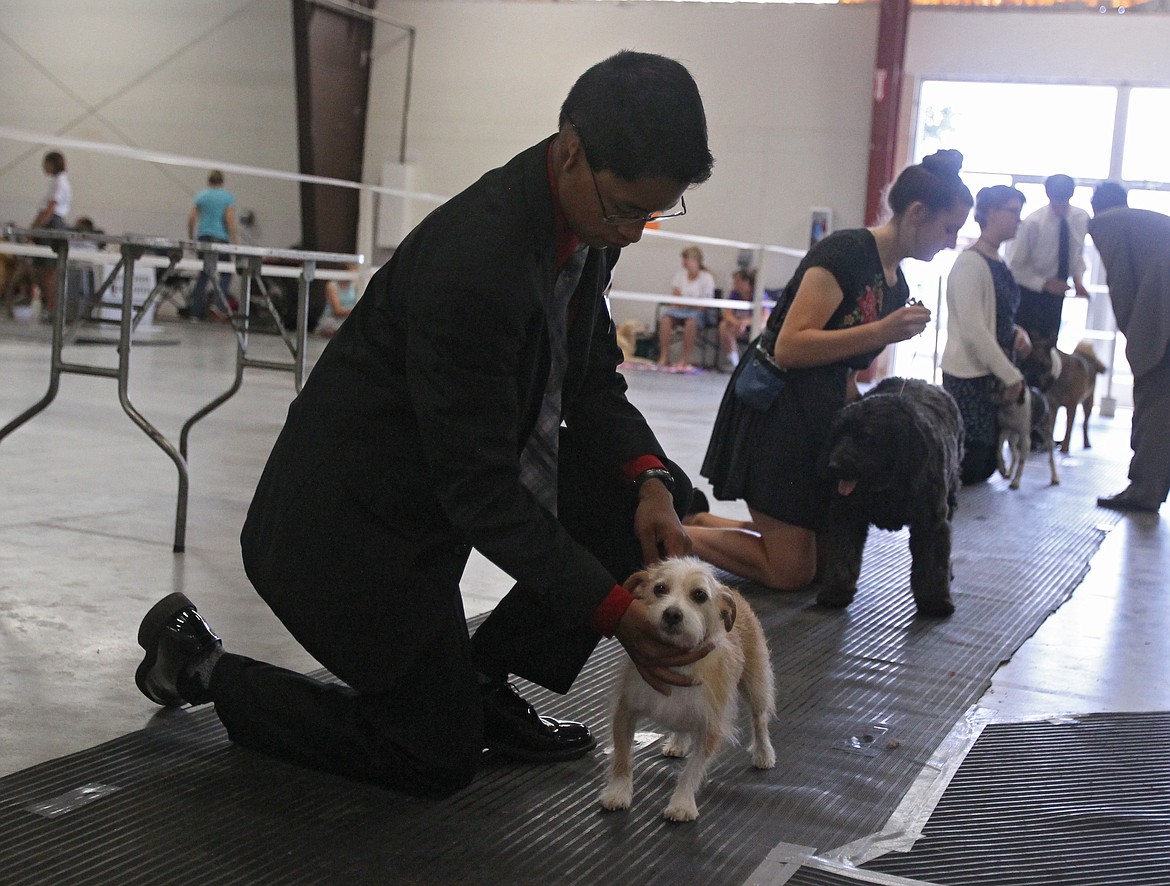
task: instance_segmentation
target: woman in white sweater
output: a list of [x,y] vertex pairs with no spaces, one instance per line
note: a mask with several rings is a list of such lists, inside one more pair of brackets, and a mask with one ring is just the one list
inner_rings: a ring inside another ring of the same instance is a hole
[[947,282],[947,342],[942,356],[943,386],[957,401],[965,426],[965,453],[962,468],[962,481],[967,484],[985,481],[996,469],[998,438],[997,410],[1001,391],[1004,398],[1018,397],[1022,392],[1023,376],[1014,362],[1016,356],[1025,357],[1032,347],[1027,335],[1013,323],[1020,296],[1015,280],[999,252],[1003,243],[1015,237],[1025,197],[1016,189],[1002,184],[981,189],[975,200],[975,219],[981,230],[980,238],[957,258]]

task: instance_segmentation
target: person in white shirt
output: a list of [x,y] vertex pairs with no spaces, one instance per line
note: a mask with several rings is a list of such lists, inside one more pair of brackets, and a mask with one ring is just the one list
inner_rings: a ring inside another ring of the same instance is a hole
[[[674,330],[680,323],[683,327],[683,340],[679,360],[673,364],[673,368],[684,370],[691,368],[691,357],[697,340],[699,325],[703,318],[704,308],[692,305],[669,305],[662,311],[659,321],[659,349],[658,364],[666,367],[669,363],[670,348]],[[713,275],[704,267],[702,251],[696,246],[689,246],[681,252],[682,264],[672,283],[672,294],[686,298],[700,298],[713,299],[715,295],[715,283]]]
[[1016,321],[1027,331],[1035,343],[1042,339],[1054,344],[1059,332],[1064,299],[1071,286],[1077,297],[1089,297],[1082,280],[1085,272],[1084,247],[1089,217],[1086,211],[1069,204],[1076,185],[1070,176],[1057,174],[1046,178],[1045,188],[1049,203],[1027,217],[1021,225],[1010,253],[1010,268],[1020,288],[1020,304]]
[[[71,208],[72,192],[63,155],[55,150],[44,154],[42,168],[49,181],[45,194],[38,206],[38,210],[30,227],[57,230],[64,230],[68,228],[66,217]],[[37,278],[43,312],[46,319],[51,317],[55,309],[57,297],[57,258],[37,259]]]
[[1016,354],[1023,358],[1032,350],[1028,335],[1015,324],[1020,295],[1014,276],[1000,254],[1001,245],[1016,234],[1024,201],[1021,191],[1003,184],[981,189],[975,199],[975,220],[980,225],[981,236],[957,258],[947,281],[947,340],[941,360],[944,387],[956,400],[964,421],[964,457],[960,472],[963,484],[982,482],[992,475],[997,465],[998,427],[997,419],[998,401],[1021,396],[1024,378],[1013,359]]

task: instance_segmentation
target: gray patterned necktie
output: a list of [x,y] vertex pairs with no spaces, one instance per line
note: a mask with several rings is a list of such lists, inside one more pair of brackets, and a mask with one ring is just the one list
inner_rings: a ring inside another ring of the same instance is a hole
[[539,415],[533,430],[520,455],[520,481],[554,517],[557,511],[557,459],[560,427],[562,416],[562,387],[568,360],[567,347],[567,311],[570,300],[578,285],[589,248],[582,243],[564,264],[546,301],[546,312],[550,350],[550,369]]

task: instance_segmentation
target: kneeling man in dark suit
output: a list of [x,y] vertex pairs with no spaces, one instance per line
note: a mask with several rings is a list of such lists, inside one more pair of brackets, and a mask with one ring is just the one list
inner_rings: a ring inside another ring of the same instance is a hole
[[[344,684],[325,683],[227,651],[187,597],[173,593],[147,613],[138,635],[145,652],[136,683],[160,705],[212,703],[233,741],[289,761],[420,795],[447,795],[469,784],[485,748],[525,761],[565,760],[585,754],[596,744],[586,725],[537,716],[508,680],[514,674],[561,693],[567,692],[601,636],[616,636],[650,683],[663,690],[691,682],[672,668],[701,658],[657,642],[644,607],[620,583],[644,564],[690,551],[679,517],[689,504],[691,485],[626,396],[621,353],[603,295],[622,247],[638,241],[647,222],[685,213],[684,190],[709,178],[712,164],[699,89],[683,65],[661,56],[626,51],[593,66],[578,79],[561,108],[558,130],[433,211],[399,246],[327,347],[295,402],[264,469],[242,533],[243,561],[251,583],[300,644]],[[473,546],[516,580],[516,585],[470,638],[458,584]]]

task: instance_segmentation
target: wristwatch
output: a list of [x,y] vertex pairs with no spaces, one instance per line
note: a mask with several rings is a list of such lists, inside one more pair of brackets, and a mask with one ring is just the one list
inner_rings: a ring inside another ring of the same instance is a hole
[[664,468],[651,468],[644,471],[634,479],[635,491],[638,492],[643,484],[648,480],[652,479],[656,479],[662,482],[673,495],[675,487],[675,482],[672,474]]

